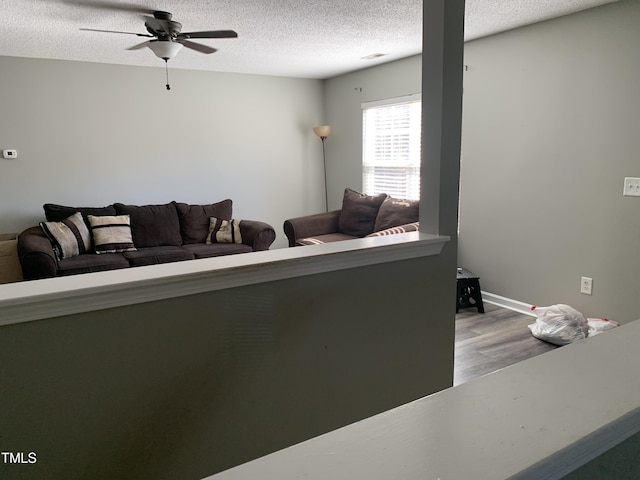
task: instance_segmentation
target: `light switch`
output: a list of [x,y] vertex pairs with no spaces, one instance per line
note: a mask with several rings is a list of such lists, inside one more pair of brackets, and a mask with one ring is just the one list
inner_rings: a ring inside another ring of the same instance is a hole
[[632,177],[626,177],[624,180],[624,189],[623,196],[640,196],[640,178]]

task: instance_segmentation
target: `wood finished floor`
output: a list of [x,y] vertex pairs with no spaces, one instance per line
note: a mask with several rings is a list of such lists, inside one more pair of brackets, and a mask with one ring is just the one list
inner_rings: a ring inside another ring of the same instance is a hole
[[485,303],[485,314],[479,314],[476,309],[461,309],[456,318],[455,358],[454,375],[454,387],[469,380],[492,372],[559,347],[534,338],[527,326],[535,321],[535,317],[522,314],[506,309]]

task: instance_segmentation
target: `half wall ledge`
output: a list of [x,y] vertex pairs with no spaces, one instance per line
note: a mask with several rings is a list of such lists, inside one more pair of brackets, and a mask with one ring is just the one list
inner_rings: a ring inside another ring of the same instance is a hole
[[141,303],[303,276],[440,254],[449,237],[415,232],[380,237],[357,239],[326,244],[282,249],[148,266],[0,285],[0,326]]

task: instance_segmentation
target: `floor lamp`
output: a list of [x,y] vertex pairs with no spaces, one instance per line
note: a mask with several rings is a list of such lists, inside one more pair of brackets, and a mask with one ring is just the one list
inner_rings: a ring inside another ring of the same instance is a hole
[[325,146],[325,142],[326,138],[330,135],[331,131],[331,125],[324,125],[322,126],[317,126],[313,128],[314,133],[322,140],[323,154],[324,177],[325,189],[325,204],[326,210],[328,213],[328,198],[327,175],[326,163]]

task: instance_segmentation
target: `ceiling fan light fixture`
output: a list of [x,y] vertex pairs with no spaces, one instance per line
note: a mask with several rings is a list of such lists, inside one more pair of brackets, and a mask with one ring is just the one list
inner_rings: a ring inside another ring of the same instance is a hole
[[177,42],[167,41],[157,40],[159,41],[150,41],[148,46],[154,53],[158,57],[166,61],[171,59],[175,57],[182,47],[183,45]]

